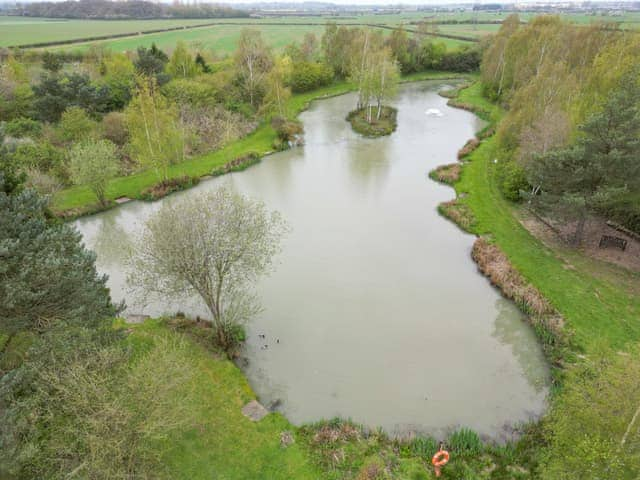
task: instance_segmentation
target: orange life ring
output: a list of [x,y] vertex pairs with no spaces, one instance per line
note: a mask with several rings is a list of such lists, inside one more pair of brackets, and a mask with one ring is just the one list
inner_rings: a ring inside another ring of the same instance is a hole
[[432,458],[432,464],[436,467],[441,467],[447,464],[449,460],[450,456],[448,452],[445,450],[439,450]]

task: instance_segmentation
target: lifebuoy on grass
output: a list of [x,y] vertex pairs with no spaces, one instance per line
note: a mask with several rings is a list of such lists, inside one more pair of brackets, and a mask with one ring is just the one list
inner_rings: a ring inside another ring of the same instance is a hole
[[448,463],[450,456],[448,452],[444,449],[440,449],[439,451],[434,454],[431,461],[435,471],[436,476],[439,477],[441,473],[441,468]]

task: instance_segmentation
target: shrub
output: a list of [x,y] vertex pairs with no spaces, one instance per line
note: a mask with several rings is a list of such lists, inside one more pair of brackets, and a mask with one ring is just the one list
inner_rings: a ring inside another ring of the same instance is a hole
[[583,362],[569,370],[562,391],[555,400],[550,413],[544,424],[547,445],[543,453],[541,476],[542,480],[569,479],[593,480],[602,479],[628,479],[637,478],[637,473],[640,469],[640,432],[637,418],[640,395],[640,356],[636,346],[626,353],[605,350],[596,352]]
[[466,204],[462,203],[457,199],[456,199],[438,204],[438,212],[445,217],[451,220],[464,230],[470,233],[475,222],[475,218],[471,209]]
[[458,159],[461,160],[471,154],[480,145],[480,141],[476,138],[472,138],[466,142],[462,149],[459,150],[457,156]]
[[33,169],[52,174],[57,178],[66,183],[68,180],[68,173],[64,164],[64,154],[62,150],[54,146],[48,142],[40,143],[24,143],[17,146],[11,156],[16,165],[22,169]]
[[60,190],[63,186],[61,182],[52,176],[38,170],[32,169],[27,171],[27,177],[26,186],[34,189],[39,193],[43,195],[50,195],[55,193]]
[[0,397],[0,421],[3,426],[0,432],[0,465],[12,473],[11,478],[32,478],[63,479],[73,472],[81,478],[105,479],[110,478],[165,478],[168,473],[160,458],[167,445],[163,440],[172,433],[191,427],[195,415],[188,406],[193,394],[193,369],[189,360],[188,347],[184,341],[161,337],[150,339],[142,352],[135,356],[120,344],[94,337],[110,337],[109,333],[100,331],[92,334],[88,329],[66,329],[46,337],[16,374],[4,377]]
[[195,79],[190,79],[183,78],[172,80],[161,88],[162,93],[170,100],[179,105],[189,104],[195,106],[200,106],[212,105],[216,103],[217,90],[215,86]]
[[199,183],[199,177],[182,176],[161,181],[157,184],[144,190],[140,195],[140,199],[149,201],[153,201],[175,192],[187,189]]
[[299,136],[304,132],[301,122],[289,120],[283,117],[278,116],[273,118],[271,124],[277,134],[277,139],[274,143],[274,148],[277,150],[286,150],[292,144],[296,144],[300,142]]
[[529,189],[529,186],[524,169],[514,161],[505,161],[497,163],[497,170],[496,168],[498,183],[501,191],[505,198],[512,201],[517,201],[521,200],[521,191]]
[[82,140],[90,137],[94,135],[97,129],[97,123],[91,119],[85,110],[79,107],[68,107],[62,114],[60,122],[60,127],[61,137],[66,141],[72,142]]
[[28,137],[32,138],[37,137],[42,133],[42,125],[40,122],[24,117],[20,117],[6,123],[4,131],[6,135],[17,138]]
[[429,172],[429,177],[436,181],[447,184],[451,185],[455,183],[459,180],[462,168],[458,162],[453,164],[443,165]]
[[331,67],[323,63],[311,62],[296,62],[293,66],[290,82],[291,87],[293,92],[303,92],[310,91],[329,84],[333,81],[334,73]]
[[129,134],[126,124],[126,115],[121,112],[109,112],[103,119],[101,124],[103,137],[108,140],[119,146],[123,146],[127,142]]
[[102,206],[106,205],[106,190],[109,180],[117,175],[119,168],[115,145],[111,142],[107,140],[99,140],[97,141],[87,141],[74,145],[69,154],[69,167],[73,181],[77,184],[89,186],[95,194],[97,198]]
[[261,158],[257,152],[249,152],[229,162],[224,165],[213,170],[211,174],[214,176],[218,176],[224,174],[234,171],[241,171],[252,165],[253,165],[259,162]]
[[479,70],[481,58],[480,51],[476,48],[464,46],[456,50],[445,52],[440,62],[439,68],[443,70],[457,72],[473,72]]

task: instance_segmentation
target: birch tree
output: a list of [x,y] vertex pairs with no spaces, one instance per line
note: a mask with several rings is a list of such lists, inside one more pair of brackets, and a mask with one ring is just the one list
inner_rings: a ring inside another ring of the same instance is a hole
[[263,40],[259,31],[252,29],[246,28],[241,31],[239,43],[234,57],[237,73],[240,81],[249,99],[251,106],[256,106],[258,98],[266,76],[272,66],[272,59],[269,50]]
[[226,185],[213,192],[191,199],[184,199],[175,203],[165,203],[161,209],[146,222],[131,258],[129,284],[146,295],[150,292],[176,299],[195,294],[201,298],[211,314],[216,343],[231,355],[238,342],[237,328],[261,310],[251,288],[257,279],[271,270],[273,256],[280,250],[280,241],[286,230],[286,225],[277,212],[268,212],[265,205],[234,192]]
[[266,93],[263,108],[268,112],[274,112],[282,117],[286,117],[286,102],[291,96],[291,90],[286,85],[287,80],[291,77],[292,71],[292,63],[290,57],[286,56],[277,59],[272,69],[267,76],[266,83]]
[[199,66],[189,52],[184,42],[182,41],[178,41],[167,66],[167,70],[173,77],[184,78],[189,78],[195,76],[199,71]]
[[[393,97],[396,93],[400,75],[398,64],[394,59],[392,53],[389,49],[385,48],[374,55],[373,61],[372,84],[373,95],[376,101],[377,109],[376,119],[380,119],[382,107],[383,102]],[[371,115],[369,115],[369,121],[371,121]]]
[[160,180],[166,180],[168,176],[168,169],[171,164],[178,163],[184,159],[185,137],[176,106],[171,104],[158,90],[155,80],[142,77],[138,82],[137,94],[131,102],[126,111],[126,123],[129,130],[130,138],[129,149],[134,160],[143,168],[152,168]]

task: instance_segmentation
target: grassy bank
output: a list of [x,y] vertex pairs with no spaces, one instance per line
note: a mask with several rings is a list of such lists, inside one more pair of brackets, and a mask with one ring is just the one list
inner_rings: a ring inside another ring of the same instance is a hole
[[[239,157],[255,152],[262,156],[271,150],[276,134],[270,124],[263,121],[253,133],[217,151],[195,157],[169,168],[169,178],[187,177],[200,177],[211,174],[212,171]],[[79,185],[62,190],[53,196],[51,208],[54,213],[70,217],[95,212],[101,210],[93,193],[87,186]],[[129,176],[116,178],[110,182],[106,193],[107,199],[112,200],[121,197],[138,198],[143,191],[158,183],[159,179],[153,171],[144,171]],[[293,95],[286,106],[290,116],[294,117],[307,108],[311,100],[343,94],[354,89],[353,85],[347,82],[341,82],[321,89],[306,93]],[[425,72],[404,77],[403,81],[414,81],[432,79],[444,79],[461,78],[465,76],[448,72]]]
[[[518,208],[503,198],[498,189],[496,180],[495,155],[496,146],[495,139],[491,137],[483,141],[479,148],[469,156],[470,161],[464,166],[460,181],[455,186],[459,202],[470,207],[475,220],[470,230],[478,235],[486,235],[500,247],[520,274],[538,289],[563,316],[567,327],[573,334],[573,342],[580,351],[589,352],[602,346],[623,350],[628,343],[640,341],[640,275],[584,256],[570,248],[550,249],[528,232],[520,223]],[[499,121],[501,114],[500,109],[481,96],[481,86],[477,83],[459,93],[458,102],[479,107],[482,116],[495,122]]]
[[[195,480],[200,479],[236,479],[267,478],[275,480],[282,479],[318,479],[322,476],[309,462],[305,453],[299,444],[295,443],[283,449],[280,444],[280,433],[293,428],[281,414],[271,414],[256,424],[242,415],[241,408],[255,396],[241,371],[222,356],[219,357],[196,342],[191,341],[187,359],[195,375],[194,381],[196,391],[185,397],[189,399],[189,408],[198,422],[192,428],[166,439],[168,449],[162,460],[170,470],[170,478]],[[162,336],[181,335],[170,330],[157,321],[148,321],[144,324],[134,326],[128,340],[135,348],[144,349],[146,345]]]

